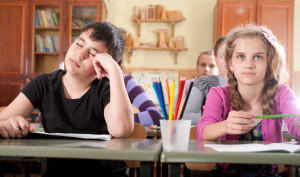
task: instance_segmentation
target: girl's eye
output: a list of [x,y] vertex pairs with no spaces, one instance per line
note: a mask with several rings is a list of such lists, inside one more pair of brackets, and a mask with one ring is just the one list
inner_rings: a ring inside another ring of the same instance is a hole
[[202,64],[199,66],[203,67],[206,67],[206,64]]
[[83,46],[77,42],[76,44],[81,47]]
[[239,59],[243,59],[246,58],[242,55],[238,55],[237,58]]
[[215,67],[215,65],[211,65],[208,67],[213,68]]
[[261,60],[263,58],[260,56],[255,56],[254,59],[257,60]]
[[90,55],[94,57],[95,57],[95,54],[92,54],[90,51],[89,53]]

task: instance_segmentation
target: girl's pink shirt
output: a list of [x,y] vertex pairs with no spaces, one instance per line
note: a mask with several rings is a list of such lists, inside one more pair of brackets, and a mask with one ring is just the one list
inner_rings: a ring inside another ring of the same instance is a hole
[[[216,87],[211,88],[208,94],[204,108],[203,114],[197,126],[197,135],[198,139],[203,139],[203,130],[206,125],[220,122],[226,119],[229,113],[229,112],[233,110],[230,104],[230,98],[229,85]],[[283,139],[282,131],[283,127],[283,121],[284,121],[290,134],[292,134],[295,138],[300,139],[300,134],[295,126],[294,122],[296,117],[285,117],[283,118],[274,118],[262,119],[262,135],[264,141],[277,141],[281,142]],[[274,97],[275,105],[275,109],[274,114],[295,114],[300,113],[300,108],[296,98],[294,94],[291,90],[287,85],[280,85]],[[227,135],[219,139],[221,140],[238,140],[238,135]]]
[[[201,140],[203,139],[203,130],[206,125],[220,122],[226,119],[229,113],[229,112],[233,110],[230,104],[230,98],[229,85],[216,87],[211,88],[208,94],[204,108],[203,114],[197,126],[197,138]],[[262,119],[262,135],[264,141],[274,141],[281,142],[283,139],[282,131],[283,127],[283,121],[284,121],[290,134],[292,134],[295,138],[300,139],[300,134],[295,126],[294,122],[296,117],[286,117],[282,118],[272,118]],[[275,109],[274,114],[295,114],[300,113],[300,108],[296,98],[294,94],[287,85],[280,85],[274,97],[275,103]],[[220,138],[220,140],[238,140],[238,135],[227,135]],[[229,164],[219,164],[226,169]],[[273,165],[272,164],[273,168],[277,165]]]

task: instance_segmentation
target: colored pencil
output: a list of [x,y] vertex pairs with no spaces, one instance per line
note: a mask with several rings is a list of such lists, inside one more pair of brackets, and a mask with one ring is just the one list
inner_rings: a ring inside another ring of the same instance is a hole
[[268,115],[260,116],[256,116],[255,119],[270,118],[277,118],[288,117],[297,116],[297,114],[280,114],[276,115]]
[[181,98],[181,100],[178,113],[177,118],[178,121],[179,119],[179,118],[181,114],[183,106],[184,100],[183,102],[184,98],[184,95],[185,85],[184,83],[183,92]]
[[168,80],[167,76],[165,74],[165,81],[167,93],[169,103],[170,105],[170,92]]
[[181,120],[183,116],[187,102],[188,102],[189,96],[194,83],[194,79],[192,79],[192,80],[189,87],[187,95],[185,99],[185,101],[180,115],[179,120]]
[[176,120],[178,116],[179,107],[180,105],[183,92],[183,90],[185,82],[185,78],[183,76],[181,79],[180,90],[178,90],[179,95],[178,93],[178,95],[176,107],[174,119]]
[[169,111],[169,120],[173,120],[173,107],[174,95],[175,83],[174,78],[172,79],[171,90],[170,100]]
[[163,109],[162,103],[159,96],[155,82],[152,80],[152,85],[157,97],[159,104],[161,108],[161,110],[163,114],[164,119],[167,119],[166,114]]
[[166,115],[165,119],[169,118],[168,117],[167,113],[166,108],[164,97],[162,86],[160,78],[158,78],[158,83],[161,96],[163,108]]

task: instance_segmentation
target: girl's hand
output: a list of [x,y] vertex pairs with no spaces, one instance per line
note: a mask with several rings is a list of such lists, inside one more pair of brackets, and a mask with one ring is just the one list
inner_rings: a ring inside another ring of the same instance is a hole
[[119,67],[117,63],[109,54],[105,53],[100,53],[96,55],[93,60],[94,69],[95,69],[97,76],[98,79],[102,79],[100,78],[104,77],[109,74],[109,70],[110,71],[112,67],[117,66]]
[[31,132],[35,130],[35,127],[31,125],[28,124],[25,119],[21,116],[14,116],[10,118],[5,120],[1,120],[0,123],[0,134],[1,134],[3,138],[19,138],[26,137],[29,131],[30,132]]
[[250,131],[254,126],[254,122],[255,122],[253,118],[256,117],[252,114],[241,111],[231,111],[228,116],[226,120],[225,127],[226,130],[225,130],[227,134],[244,134]]

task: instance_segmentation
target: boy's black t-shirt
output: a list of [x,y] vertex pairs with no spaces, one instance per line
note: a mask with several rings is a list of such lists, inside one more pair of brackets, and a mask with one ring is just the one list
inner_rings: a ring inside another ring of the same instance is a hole
[[104,117],[104,108],[110,101],[110,92],[109,81],[106,77],[100,80],[96,79],[93,82],[90,88],[81,98],[75,99],[66,99],[63,86],[61,79],[63,75],[67,72],[63,70],[58,70],[48,74],[43,74],[36,77],[29,83],[24,88],[22,91],[35,107],[39,108],[41,112],[43,126],[46,132],[53,133],[80,133],[103,134],[108,134],[107,126]]
[[[108,78],[104,78],[100,80],[96,79],[93,82],[89,90],[79,99],[66,99],[61,79],[66,72],[65,70],[58,70],[47,74],[42,74],[36,77],[23,88],[22,93],[30,100],[34,107],[36,107],[40,109],[42,116],[42,121],[45,132],[54,133],[77,133],[100,134],[108,134],[107,125],[104,118],[104,108],[110,101],[110,87]],[[48,172],[43,176],[61,176],[75,174],[80,175],[78,174],[89,172],[98,176],[102,174],[105,176],[124,176],[126,167],[123,161],[84,160],[78,159],[48,159]]]

